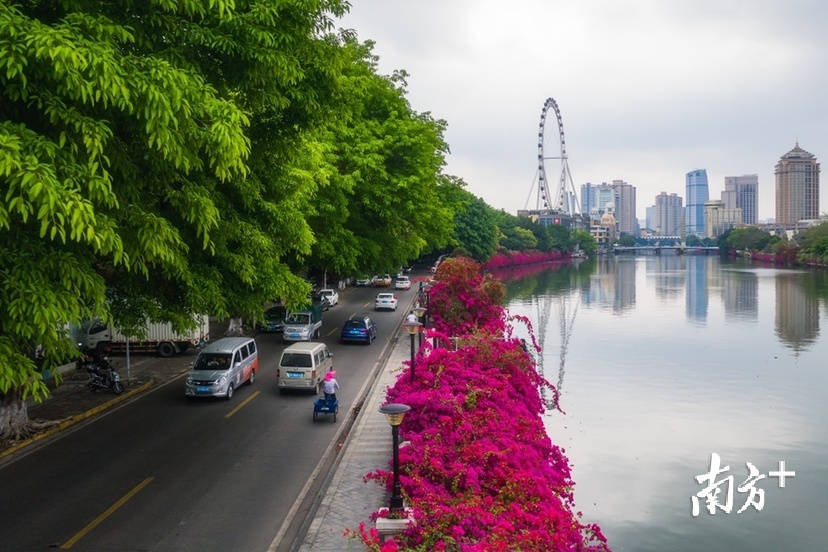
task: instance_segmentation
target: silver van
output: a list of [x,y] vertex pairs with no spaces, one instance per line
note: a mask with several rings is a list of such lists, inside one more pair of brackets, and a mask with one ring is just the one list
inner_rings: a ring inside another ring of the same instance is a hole
[[244,383],[253,384],[259,367],[258,348],[254,339],[243,337],[221,338],[205,346],[199,354],[192,366],[185,385],[185,393],[186,397],[218,396],[231,399],[235,390]]
[[320,392],[322,380],[326,372],[333,369],[332,359],[333,355],[324,343],[314,342],[302,342],[290,345],[284,350],[280,359],[277,374],[278,387],[280,392],[290,389],[312,391],[315,395]]

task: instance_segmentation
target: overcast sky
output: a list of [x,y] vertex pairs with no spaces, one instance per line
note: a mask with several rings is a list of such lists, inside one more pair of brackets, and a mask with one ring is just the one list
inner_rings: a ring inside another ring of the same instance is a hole
[[[537,206],[537,146],[540,117],[546,98],[555,98],[562,114],[570,172],[578,194],[582,184],[623,180],[637,188],[637,217],[641,220],[659,192],[676,193],[686,200],[685,174],[700,167],[707,170],[711,198],[720,198],[726,176],[759,175],[759,219],[774,218],[774,165],[797,143],[824,163],[828,156],[828,2],[820,0],[352,0],[351,13],[339,22],[341,27],[354,29],[361,41],[373,40],[383,75],[400,68],[408,72],[408,97],[414,110],[448,121],[446,139],[451,149],[445,172],[463,178],[471,191],[493,207],[511,212]],[[546,150],[559,150],[554,114],[550,110],[546,127]],[[560,175],[560,161],[546,161],[548,181],[555,183]],[[820,211],[828,206],[823,174]]]

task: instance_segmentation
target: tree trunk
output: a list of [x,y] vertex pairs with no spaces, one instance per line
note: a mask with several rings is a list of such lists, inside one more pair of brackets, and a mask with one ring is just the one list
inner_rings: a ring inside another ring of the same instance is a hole
[[229,325],[227,330],[224,335],[227,337],[244,337],[243,322],[241,318],[230,318]]
[[7,439],[11,439],[16,441],[29,436],[31,432],[31,423],[28,416],[27,406],[26,401],[22,399],[19,389],[13,388],[2,396],[2,400],[0,403],[0,438]]

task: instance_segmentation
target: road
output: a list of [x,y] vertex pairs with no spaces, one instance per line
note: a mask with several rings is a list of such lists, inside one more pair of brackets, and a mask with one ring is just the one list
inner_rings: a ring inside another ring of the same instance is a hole
[[[320,463],[383,351],[395,335],[415,289],[398,292],[401,307],[395,312],[373,312],[373,300],[379,288],[355,288],[340,296],[340,304],[324,313],[322,339],[335,355],[333,361],[339,383],[340,416],[335,424],[327,417],[313,422],[313,395],[280,394],[274,381],[279,355],[285,346],[279,334],[259,334],[260,372],[255,384],[241,387],[229,402],[222,399],[185,400],[183,376],[35,450],[0,470],[0,550],[28,551],[59,548],[80,551],[144,551],[183,552],[288,550],[310,500],[297,501],[319,465],[323,470],[316,479],[320,484],[328,467]],[[378,339],[371,345],[341,345],[337,339],[344,320],[356,312],[369,312],[378,325]],[[296,502],[296,519],[289,515]],[[294,522],[283,527],[286,518]]]

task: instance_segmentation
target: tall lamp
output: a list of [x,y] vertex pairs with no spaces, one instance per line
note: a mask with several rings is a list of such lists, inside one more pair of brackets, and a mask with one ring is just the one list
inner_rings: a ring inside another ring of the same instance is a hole
[[401,493],[401,489],[399,473],[399,427],[403,420],[405,413],[410,410],[410,406],[402,404],[396,404],[392,403],[380,407],[379,411],[385,415],[392,428],[393,448],[393,484],[389,507],[391,513],[403,512],[404,508],[403,498]]
[[415,321],[405,321],[402,325],[410,335],[410,355],[411,359],[410,372],[410,381],[413,382],[415,377],[415,335],[419,333],[420,328],[422,324]]
[[[426,313],[427,308],[419,306],[412,309],[415,315],[416,315],[422,326],[424,326],[423,319],[425,313]],[[423,332],[418,330],[418,347],[422,347],[423,336]]]
[[[432,284],[427,282],[423,287],[423,291],[425,292],[426,301],[425,305],[427,312],[430,306],[430,292],[432,288]],[[424,321],[424,326],[427,327],[428,325],[428,311],[426,314]]]

